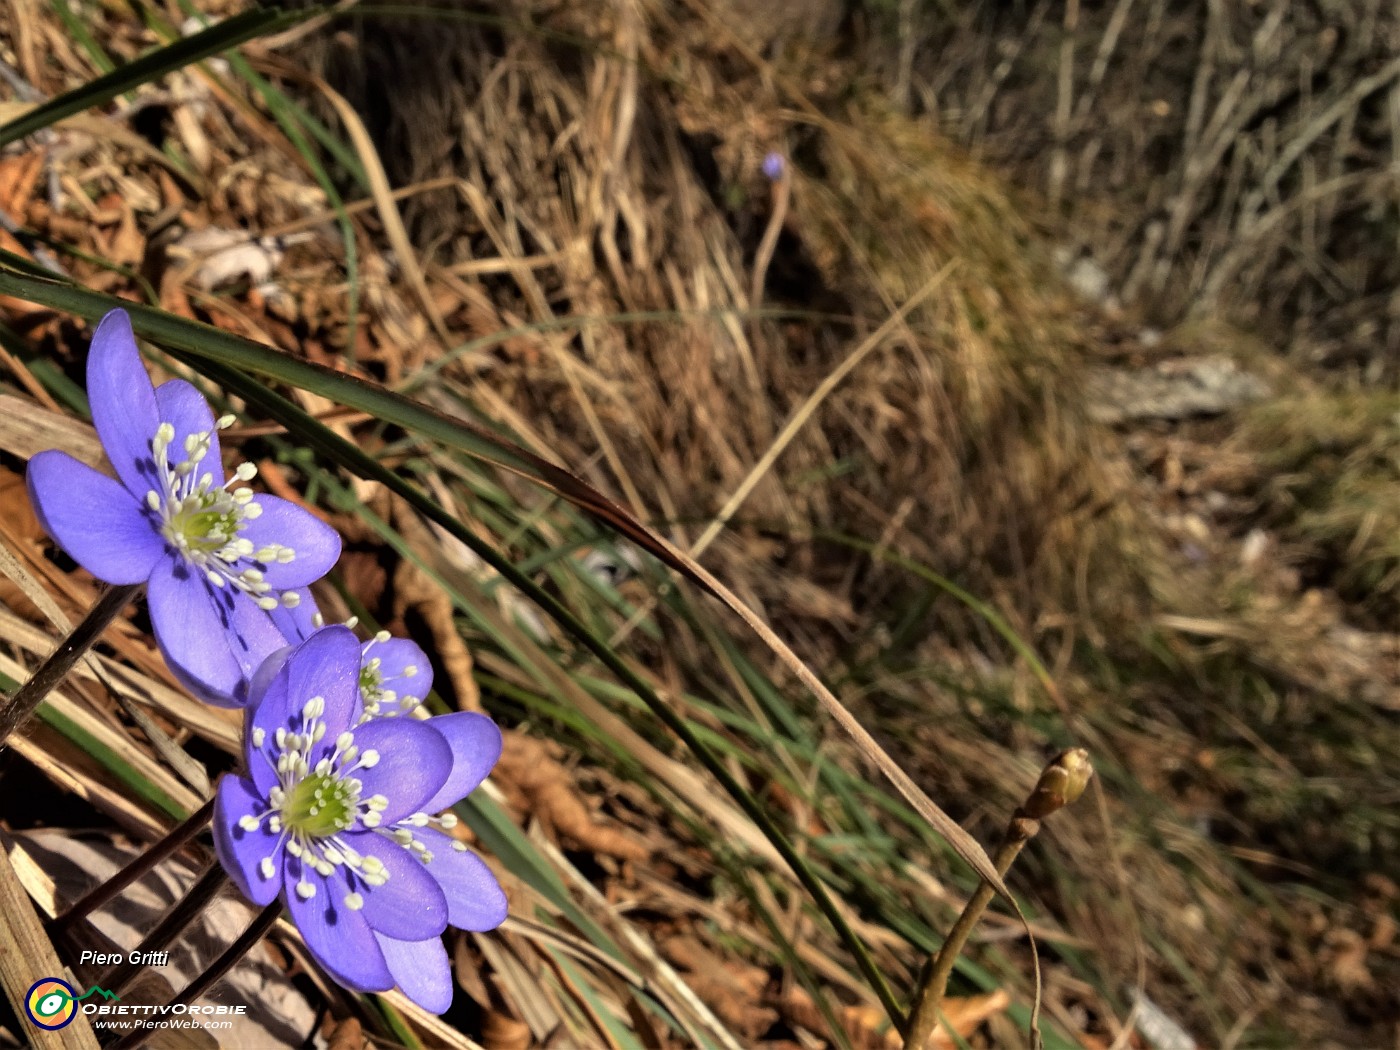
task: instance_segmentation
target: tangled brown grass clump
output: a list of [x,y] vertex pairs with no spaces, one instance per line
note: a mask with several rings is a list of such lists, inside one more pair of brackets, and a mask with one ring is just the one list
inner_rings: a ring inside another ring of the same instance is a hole
[[[711,554],[721,575],[830,672],[845,674],[918,772],[973,825],[1013,804],[1065,727],[1105,757],[1120,798],[1056,831],[1065,868],[1029,865],[1042,899],[1097,950],[1098,975],[1141,973],[1153,999],[1223,1042],[1237,1017],[1280,1012],[1286,1028],[1305,1040],[1353,1023],[1322,961],[1328,932],[1371,921],[1345,906],[1302,905],[1289,887],[1260,884],[1323,862],[1356,880],[1396,838],[1395,822],[1360,805],[1379,777],[1375,755],[1355,751],[1373,709],[1322,706],[1365,689],[1377,710],[1395,703],[1400,676],[1358,643],[1338,605],[1279,568],[1238,558],[1238,519],[1203,522],[1192,487],[1230,432],[1211,422],[1157,441],[1145,478],[1129,441],[1091,418],[1085,367],[1105,355],[1102,322],[1061,287],[1024,201],[929,128],[896,113],[819,46],[789,47],[793,27],[755,41],[699,1],[679,7],[645,3],[482,7],[464,21],[382,17],[308,46],[307,57],[363,115],[396,186],[437,186],[407,200],[405,214],[456,329],[508,341],[458,357],[451,374],[541,452],[574,465],[688,546],[723,508],[734,517]],[[982,617],[946,600],[929,615],[921,589],[833,538],[845,533],[929,566],[990,603],[1055,664],[1060,692],[1047,700],[1023,675],[989,669],[1013,658]],[[1245,501],[1263,484],[1251,449],[1233,449]],[[787,157],[786,182],[770,183],[761,166],[771,150]],[[679,635],[670,656],[703,667],[703,648]],[[1326,993],[1304,1003],[1289,988],[1299,980]],[[1194,982],[1209,974],[1214,1000],[1198,1002]]]
[[[460,182],[412,201],[407,221],[446,269],[479,281],[474,328],[482,335],[529,320],[541,330],[514,338],[499,357],[468,360],[546,449],[579,463],[602,451],[595,478],[684,539],[724,504],[805,400],[864,338],[941,275],[863,364],[804,415],[805,425],[736,515],[750,536],[827,528],[889,543],[983,591],[1017,580],[1009,599],[1026,620],[1071,607],[1092,620],[1120,616],[1145,595],[1144,566],[1154,563],[1152,528],[1121,500],[1122,482],[1101,432],[1087,421],[1076,372],[1091,350],[1015,201],[975,163],[870,100],[853,99],[835,120],[711,17],[674,20],[663,11],[616,4],[580,18],[537,9],[533,26],[459,23],[457,47],[422,48],[423,34],[444,34],[444,24],[406,18],[322,53],[332,83],[367,108],[397,185],[455,176]],[[852,583],[828,555],[792,548],[792,574],[747,573],[754,557],[739,538],[720,544],[752,596],[779,616],[823,617],[830,607],[794,578],[846,592]],[[750,278],[777,195],[759,168],[767,151],[788,155],[792,190],[755,299]],[[862,580],[854,601],[864,611],[885,594],[883,581]],[[394,84],[393,105],[369,101],[384,83]]]

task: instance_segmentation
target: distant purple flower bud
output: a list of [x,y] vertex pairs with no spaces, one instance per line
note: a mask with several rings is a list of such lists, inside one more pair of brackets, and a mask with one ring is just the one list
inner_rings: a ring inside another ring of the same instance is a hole
[[226,775],[218,787],[213,825],[217,857],[244,894],[259,906],[281,898],[317,961],[342,985],[358,992],[384,991],[396,985],[422,1007],[441,1014],[451,1003],[454,988],[448,958],[439,937],[448,925],[478,932],[497,928],[508,914],[506,897],[486,864],[449,833],[457,819],[451,812],[436,816],[474,790],[495,764],[503,747],[500,731],[488,717],[466,711],[429,719],[372,717],[366,712],[358,685],[362,653],[351,630],[330,625],[274,659],[275,673],[255,675],[247,710],[244,744],[245,775]]
[[775,151],[771,151],[765,157],[762,163],[762,170],[766,177],[773,181],[777,181],[783,177],[786,169],[786,159],[782,153]]
[[268,613],[298,600],[294,590],[321,578],[338,559],[342,542],[334,530],[294,503],[246,488],[257,467],[244,463],[226,480],[217,432],[233,419],[215,421],[209,406],[191,383],[175,378],[154,389],[142,364],[126,311],[109,311],[94,333],[87,366],[87,387],[95,426],[117,481],[58,451],[43,451],[31,459],[27,474],[30,497],[40,522],[57,543],[94,576],[114,586],[145,583],[155,638],[175,676],[201,699],[223,706],[243,706],[250,677],[266,656],[286,643]]

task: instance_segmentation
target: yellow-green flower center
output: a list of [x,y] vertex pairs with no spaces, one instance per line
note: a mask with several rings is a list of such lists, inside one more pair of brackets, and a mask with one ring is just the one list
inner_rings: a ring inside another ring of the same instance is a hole
[[[155,516],[161,536],[215,587],[230,586],[247,594],[267,611],[280,605],[294,606],[298,597],[293,591],[275,595],[262,570],[271,564],[286,564],[295,558],[295,550],[275,542],[256,549],[251,541],[238,534],[263,511],[251,490],[242,484],[256,475],[256,467],[243,463],[228,481],[216,483],[212,471],[199,472],[213,445],[212,432],[188,434],[183,443],[183,458],[177,459],[170,454],[176,435],[171,423],[160,423],[150,445],[157,469],[157,486],[146,493],[146,505]],[[225,416],[218,424],[221,428],[233,420]]]
[[283,826],[295,833],[311,838],[325,838],[347,830],[353,825],[360,797],[360,782],[353,778],[343,778],[330,772],[313,772],[287,790],[280,812]]
[[238,530],[241,524],[241,515],[234,511],[218,505],[222,502],[212,493],[203,493],[194,497],[194,505],[185,505],[169,519],[165,527],[168,539],[172,532],[182,537],[188,549],[208,554],[219,551]]

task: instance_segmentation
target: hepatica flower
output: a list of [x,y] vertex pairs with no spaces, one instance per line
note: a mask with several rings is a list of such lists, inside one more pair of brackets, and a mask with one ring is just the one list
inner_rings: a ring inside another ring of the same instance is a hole
[[452,814],[434,816],[467,795],[484,779],[501,753],[501,735],[492,721],[481,714],[459,713],[427,719],[366,717],[360,686],[362,648],[348,627],[328,626],[273,660],[253,678],[245,728],[246,776],[227,775],[219,784],[213,820],[218,858],[248,898],[261,906],[281,897],[316,960],[341,984],[358,992],[383,991],[397,985],[424,1008],[440,1013],[451,1003],[453,980],[440,935],[448,924],[477,932],[496,928],[506,917],[506,897],[484,863],[448,833],[457,820]]
[[226,478],[217,431],[232,422],[231,416],[216,422],[208,405],[192,385],[176,378],[154,388],[142,365],[127,314],[115,309],[103,318],[94,335],[87,364],[87,384],[94,425],[118,479],[113,480],[57,450],[39,453],[27,469],[30,496],[40,521],[57,543],[96,577],[114,585],[146,583],[153,632],[170,668],[193,693],[212,703],[235,707],[245,703],[249,679],[268,654],[286,644],[268,612],[296,601],[296,589],[324,576],[340,555],[340,539],[332,529],[295,504],[245,487],[257,469],[246,463]]
[[[363,709],[362,718],[391,717],[409,714],[422,704],[432,687],[433,675],[431,664],[422,648],[409,639],[392,637],[388,631],[381,631],[361,646],[361,661],[359,684]],[[309,589],[301,589],[290,604],[270,614],[289,643],[302,642],[327,625]],[[344,625],[353,630],[358,620],[352,617]],[[270,662],[261,673],[268,673],[276,665]]]

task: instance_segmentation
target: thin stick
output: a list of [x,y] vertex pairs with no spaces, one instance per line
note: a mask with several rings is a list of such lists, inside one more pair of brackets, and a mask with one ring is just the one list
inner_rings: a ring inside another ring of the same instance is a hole
[[214,800],[212,796],[202,807],[121,870],[90,891],[50,925],[54,933],[60,935],[126,889],[134,882],[185,845],[207,825],[212,815]]
[[[171,1001],[171,1005],[182,1003],[193,1003],[201,997],[247,954],[256,943],[261,940],[276,922],[281,912],[281,905],[275,902],[262,911],[243,935],[212,963],[208,969],[183,990]],[[111,1047],[110,1050],[133,1050],[152,1034],[149,1030],[134,1029]]]
[[201,914],[228,882],[228,876],[219,863],[214,862],[200,877],[185,896],[127,957],[126,961],[105,972],[100,979],[101,985],[116,993],[122,993],[143,965],[130,961],[166,948]]
[[[920,975],[910,1012],[904,1045],[909,1050],[926,1050],[931,1046],[941,1019],[942,1005],[953,968],[968,939],[996,892],[984,879],[967,903],[940,949],[927,960]],[[1042,819],[1078,798],[1093,772],[1086,753],[1081,749],[1071,749],[1060,754],[1046,767],[1031,794],[1012,816],[992,861],[998,873],[1004,876],[1027,842],[1038,833]]]
[[106,628],[139,591],[140,584],[110,587],[84,619],[60,644],[23,686],[16,691],[0,713],[0,750],[4,747],[11,733],[25,722],[43,700],[61,681],[79,660],[96,642]]

